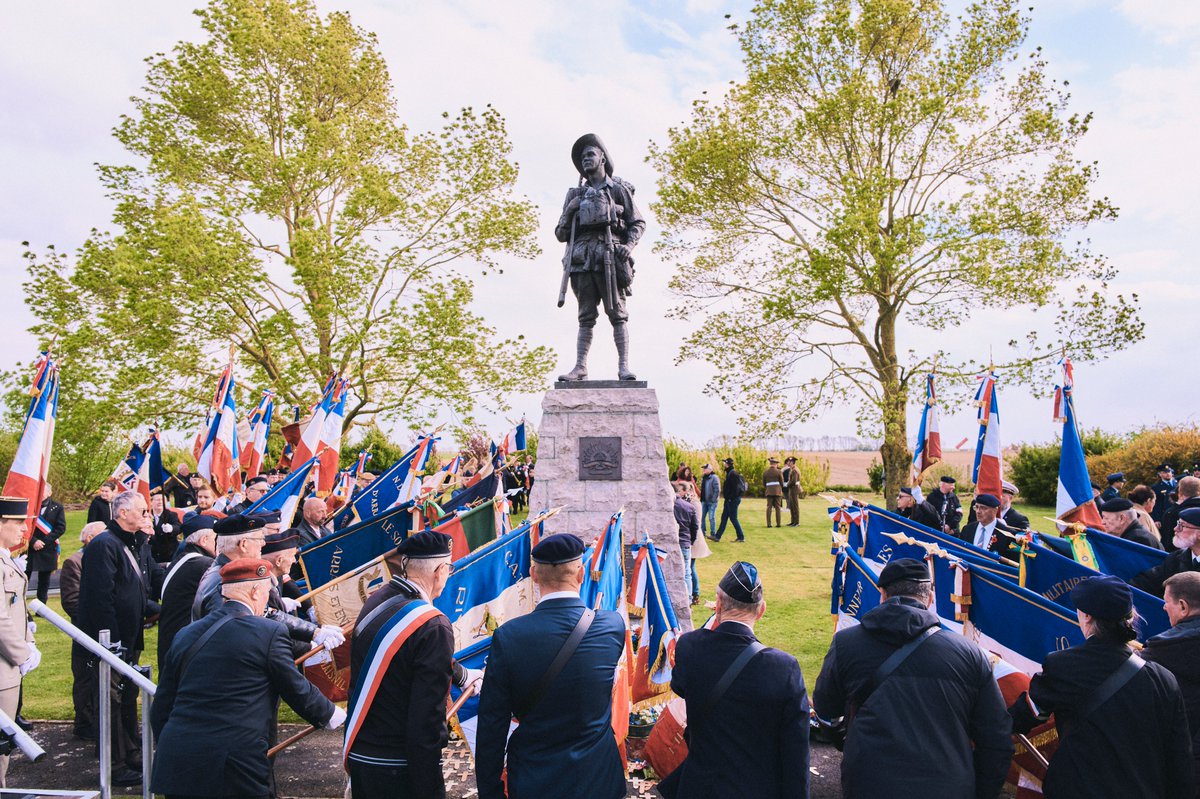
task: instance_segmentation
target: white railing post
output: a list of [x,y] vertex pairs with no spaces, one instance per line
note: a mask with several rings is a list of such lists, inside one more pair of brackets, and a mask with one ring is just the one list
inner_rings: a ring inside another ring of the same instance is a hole
[[[111,731],[112,727],[111,708],[111,667],[107,660],[102,658],[97,661],[98,700],[98,729],[99,775],[101,799],[111,799]],[[110,632],[102,629],[99,633],[99,644],[106,647],[110,642]]]

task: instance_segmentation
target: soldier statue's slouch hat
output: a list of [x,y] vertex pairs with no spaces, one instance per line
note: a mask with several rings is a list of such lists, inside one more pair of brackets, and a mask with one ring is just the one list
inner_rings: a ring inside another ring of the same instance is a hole
[[719,583],[718,587],[728,596],[735,601],[749,604],[761,602],[763,596],[763,587],[759,577],[757,568],[751,563],[743,561],[737,561],[728,570]]
[[0,519],[18,519],[25,520],[28,514],[28,499],[21,497],[0,497]]
[[598,148],[602,152],[605,162],[605,172],[610,178],[613,174],[614,170],[612,158],[607,148],[595,133],[587,133],[576,140],[571,149],[571,159],[579,173],[583,175],[582,156],[584,149],[590,146]]
[[426,530],[410,536],[402,541],[393,552],[411,560],[420,559],[446,558],[451,556],[453,539],[447,534]]
[[889,562],[881,571],[878,580],[879,588],[886,588],[890,585],[903,581],[916,582],[932,582],[928,567],[923,561],[910,558],[899,558]]
[[976,505],[991,508],[999,508],[1001,504],[1000,500],[992,494],[980,494],[975,498]]
[[222,584],[227,584],[268,579],[272,573],[272,567],[269,562],[259,559],[239,559],[230,562],[221,568],[220,573]]
[[1125,498],[1117,497],[1104,502],[1099,509],[1103,512],[1119,512],[1131,510],[1134,504],[1129,500]]
[[234,514],[216,520],[213,528],[214,532],[218,537],[222,536],[241,535],[263,527],[268,523],[262,517],[239,514]]
[[1133,610],[1132,595],[1129,585],[1119,578],[1111,575],[1102,575],[1083,580],[1070,592],[1070,598],[1077,609],[1092,616],[1104,619],[1120,619],[1125,617]]
[[567,533],[562,533],[545,537],[531,550],[531,557],[535,562],[546,565],[558,565],[567,563],[580,559],[585,551],[585,547],[582,540],[577,536]]

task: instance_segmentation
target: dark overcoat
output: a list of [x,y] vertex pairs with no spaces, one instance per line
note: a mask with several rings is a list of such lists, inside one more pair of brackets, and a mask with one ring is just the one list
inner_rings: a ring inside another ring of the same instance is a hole
[[[63,506],[52,498],[47,498],[43,503],[39,517],[51,527],[50,532],[43,532],[35,525],[31,539],[31,543],[27,550],[27,572],[43,571],[53,571],[58,568],[59,540],[66,530],[66,520]],[[41,541],[46,545],[41,549],[36,551],[32,545],[33,541]]]
[[1159,664],[1169,670],[1176,678],[1184,699],[1192,739],[1193,771],[1196,795],[1200,797],[1200,667],[1200,614],[1183,620],[1170,629],[1149,639],[1141,653],[1145,660]]

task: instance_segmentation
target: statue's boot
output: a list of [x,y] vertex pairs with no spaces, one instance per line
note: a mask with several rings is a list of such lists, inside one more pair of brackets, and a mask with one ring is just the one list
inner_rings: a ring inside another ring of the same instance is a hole
[[557,380],[567,382],[576,382],[586,380],[588,373],[586,364],[592,341],[594,328],[590,327],[579,327],[577,335],[577,359],[574,368],[566,374],[560,375]]
[[628,356],[629,336],[627,323],[623,322],[614,325],[613,330],[618,357],[618,380],[637,380],[636,375],[630,371],[628,364]]

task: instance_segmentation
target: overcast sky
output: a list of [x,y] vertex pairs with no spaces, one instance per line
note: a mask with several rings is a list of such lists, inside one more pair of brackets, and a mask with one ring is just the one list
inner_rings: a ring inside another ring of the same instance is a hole
[[[710,371],[706,363],[673,364],[688,324],[662,319],[671,301],[666,289],[669,268],[649,250],[660,231],[650,210],[657,177],[644,160],[650,142],[687,118],[690,103],[707,89],[712,95],[743,74],[734,37],[725,30],[725,13],[744,20],[749,4],[741,0],[616,0],[602,4],[520,1],[319,0],[321,11],[347,10],[356,24],[375,32],[390,68],[403,121],[416,130],[437,127],[442,112],[491,103],[505,116],[521,173],[517,189],[540,206],[541,259],[508,264],[503,275],[478,280],[479,310],[503,332],[558,348],[557,373],[571,367],[575,310],[555,308],[561,249],[552,236],[565,189],[574,182],[569,146],[580,133],[596,132],[607,142],[619,174],[633,183],[648,222],[647,238],[638,253],[638,279],[631,303],[633,368],[659,392],[665,432],[695,443],[736,431],[736,413],[701,392]],[[1196,250],[1200,163],[1195,151],[1200,125],[1200,3],[1195,0],[1050,0],[1034,8],[1030,43],[1043,45],[1053,78],[1069,79],[1076,109],[1096,114],[1079,156],[1101,162],[1099,188],[1121,208],[1120,220],[1091,229],[1093,245],[1122,269],[1117,289],[1141,297],[1147,338],[1106,362],[1076,367],[1078,412],[1083,426],[1120,430],[1157,423],[1197,422],[1194,358],[1200,289]],[[189,2],[41,0],[8,6],[0,36],[0,106],[7,110],[0,131],[0,248],[1,370],[30,359],[35,343],[26,330],[33,318],[17,288],[24,275],[20,241],[72,250],[95,228],[109,228],[110,209],[92,165],[126,160],[110,131],[143,82],[145,57],[201,35]],[[1047,440],[1055,434],[1047,392],[1000,385],[1004,441]],[[953,353],[980,359],[1020,331],[1025,319],[1008,314],[946,335]],[[790,431],[797,435],[855,434],[854,408],[846,407]],[[950,446],[973,433],[973,410],[947,407],[943,410],[942,437]],[[592,377],[615,373],[615,354],[603,319],[592,358]],[[540,395],[514,397],[511,417],[540,418]],[[488,424],[498,432],[507,422],[493,417]]]

